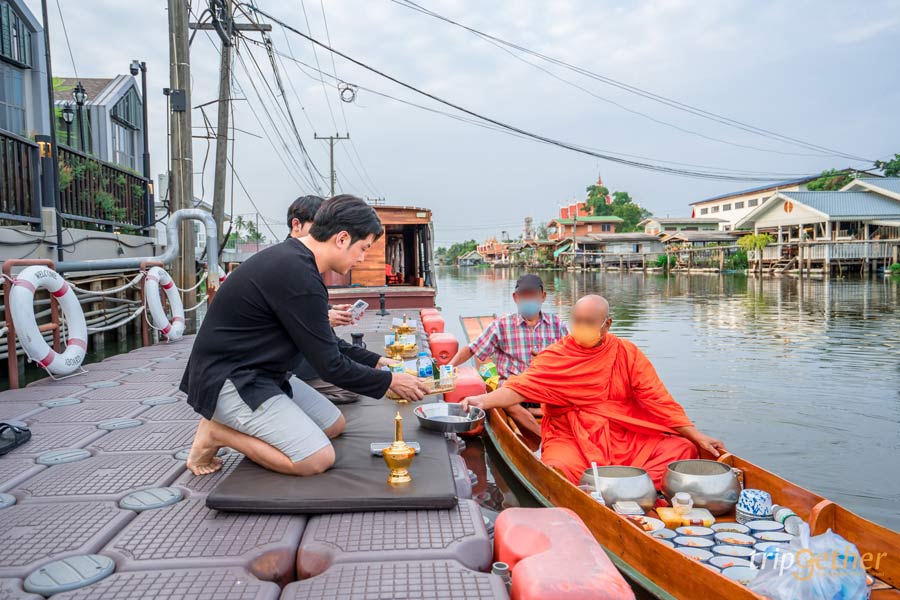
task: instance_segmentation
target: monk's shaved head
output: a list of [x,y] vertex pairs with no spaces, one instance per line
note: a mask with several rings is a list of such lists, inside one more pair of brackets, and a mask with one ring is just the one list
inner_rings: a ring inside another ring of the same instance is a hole
[[592,321],[599,325],[605,322],[609,316],[610,308],[608,301],[602,296],[592,294],[584,296],[577,301],[574,307],[573,315],[576,319],[580,316],[584,317],[584,321]]

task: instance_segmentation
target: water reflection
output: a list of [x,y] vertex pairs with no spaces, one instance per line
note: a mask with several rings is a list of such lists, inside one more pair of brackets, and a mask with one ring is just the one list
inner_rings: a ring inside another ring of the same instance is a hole
[[[673,395],[682,403],[700,428],[722,439],[736,453],[894,529],[900,529],[900,373],[900,282],[895,279],[799,280],[793,278],[759,279],[736,275],[678,275],[542,271],[548,294],[547,307],[566,318],[574,301],[585,293],[602,293],[612,302],[615,334],[631,339],[648,355]],[[439,269],[439,301],[451,330],[464,340],[457,316],[509,312],[517,270]]]

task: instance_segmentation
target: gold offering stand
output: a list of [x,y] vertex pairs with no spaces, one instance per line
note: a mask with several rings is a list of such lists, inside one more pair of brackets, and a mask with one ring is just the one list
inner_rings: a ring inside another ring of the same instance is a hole
[[401,325],[393,326],[391,328],[394,333],[398,335],[403,335],[415,333],[417,328],[414,324],[408,324],[406,315],[404,315]]
[[394,440],[392,444],[381,451],[385,462],[390,469],[390,473],[388,479],[389,484],[395,486],[402,486],[410,483],[412,479],[407,469],[410,467],[415,456],[415,450],[411,447],[407,445],[403,439],[402,430],[402,417],[398,411],[394,419]]
[[404,344],[396,340],[395,342],[385,347],[386,355],[395,360],[401,360],[405,358],[416,358],[418,354],[418,348],[417,344]]

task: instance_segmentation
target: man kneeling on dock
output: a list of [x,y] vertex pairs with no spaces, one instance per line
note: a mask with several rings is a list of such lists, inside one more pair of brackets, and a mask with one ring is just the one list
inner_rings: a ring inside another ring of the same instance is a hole
[[389,389],[409,400],[421,400],[426,390],[416,377],[405,373],[392,373],[359,364],[341,352],[328,320],[328,294],[320,274],[329,270],[344,274],[365,258],[366,251],[385,232],[374,210],[360,198],[343,195],[326,201],[316,215],[309,237],[289,239],[254,255],[232,273],[215,297],[196,337],[180,389],[188,394],[188,403],[202,416],[186,465],[196,475],[208,474],[222,468],[216,452],[223,446],[231,447],[269,470],[292,475],[311,475],[329,469],[336,459],[330,439],[342,433],[345,419],[335,405],[288,372],[300,353],[323,379],[353,392],[379,398]]
[[612,322],[607,301],[600,296],[588,295],[578,301],[573,310],[571,333],[536,356],[527,370],[509,379],[504,386],[493,392],[463,400],[464,404],[486,409],[513,406],[525,401],[540,402],[544,409],[544,418],[541,425],[542,461],[560,471],[576,484],[589,464],[634,466],[646,469],[659,489],[669,462],[698,457],[698,448],[717,456],[726,450],[722,442],[702,433],[694,427],[682,408],[668,392],[645,355],[632,343],[608,333]]

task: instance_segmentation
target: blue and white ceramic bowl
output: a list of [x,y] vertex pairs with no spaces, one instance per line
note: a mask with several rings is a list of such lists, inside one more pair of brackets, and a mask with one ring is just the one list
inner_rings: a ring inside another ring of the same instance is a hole
[[772,511],[772,499],[770,494],[763,490],[747,488],[741,491],[736,508],[738,510],[744,513],[754,515],[758,517],[766,517],[770,515]]

